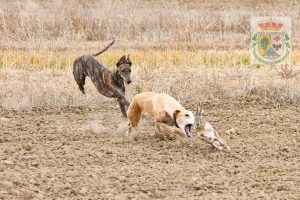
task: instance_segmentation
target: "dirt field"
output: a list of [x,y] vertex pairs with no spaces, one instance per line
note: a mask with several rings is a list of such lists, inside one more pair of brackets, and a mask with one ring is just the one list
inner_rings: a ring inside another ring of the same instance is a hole
[[[195,136],[192,140],[178,139],[160,139],[155,136],[155,130],[150,118],[144,118],[141,124],[141,134],[134,140],[126,139],[115,134],[118,126],[124,122],[115,102],[107,102],[98,108],[76,107],[65,107],[61,108],[47,107],[21,109],[17,110],[1,108],[0,113],[1,132],[0,137],[0,199],[60,199],[189,199],[300,199],[300,193],[300,159],[299,155],[300,129],[300,105],[276,107],[258,102],[249,102],[224,98],[222,102],[214,101],[206,102],[206,116],[223,136],[231,147],[231,152],[221,152],[213,150],[211,146],[199,141]],[[192,110],[196,102],[191,102],[184,105]]]

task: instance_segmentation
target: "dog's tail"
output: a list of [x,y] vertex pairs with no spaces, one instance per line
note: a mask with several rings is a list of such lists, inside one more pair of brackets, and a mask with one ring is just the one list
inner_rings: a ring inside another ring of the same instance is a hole
[[112,41],[109,45],[99,52],[95,54],[93,54],[94,57],[99,55],[103,53],[108,49],[110,48],[108,47],[110,47],[114,44],[115,40],[116,39],[112,38]]
[[78,85],[80,90],[84,95],[85,93],[84,88],[86,76],[87,76],[87,73],[84,71],[83,66],[81,59],[76,59],[73,64],[73,72],[74,78]]

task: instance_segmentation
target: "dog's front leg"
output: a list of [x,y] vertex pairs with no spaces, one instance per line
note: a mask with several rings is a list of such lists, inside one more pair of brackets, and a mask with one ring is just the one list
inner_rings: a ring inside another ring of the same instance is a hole
[[174,128],[170,126],[169,126],[166,124],[165,123],[156,121],[156,126],[158,130],[158,131],[160,135],[162,131],[163,132],[168,135],[170,136],[170,134],[174,134]]
[[120,93],[118,94],[119,96],[117,99],[118,102],[122,113],[123,117],[127,118],[126,107],[128,108],[130,104],[130,103],[123,94]]
[[156,122],[156,125],[159,130],[160,131],[165,130],[169,131],[167,132],[169,133],[181,136],[182,137],[186,137],[185,133],[179,128],[178,128],[174,126],[170,126],[164,123],[160,122]]
[[119,106],[121,110],[123,117],[127,118],[126,109],[124,101],[121,100],[123,99],[117,99],[117,100],[119,104]]
[[[165,127],[166,125],[166,124],[156,121],[155,124],[157,128],[157,130],[155,132],[155,137],[160,138],[158,139],[164,140],[165,138],[164,139],[164,134],[166,134],[168,138],[170,138],[170,134],[169,132],[170,130],[168,128],[170,127]],[[168,131],[165,131],[165,128],[168,129]]]
[[182,137],[186,137],[186,135],[180,128],[174,127],[173,132],[173,133]]
[[127,118],[126,109],[127,111],[126,107],[129,107],[130,103],[122,93],[118,90],[114,90],[114,91],[115,92],[108,96],[107,94],[108,97],[116,98],[119,104],[120,110],[121,108],[122,115],[126,118]]
[[124,94],[118,90],[117,89],[114,93],[113,97],[119,99],[117,100],[123,104],[128,107],[130,104],[130,102],[126,99],[125,94]]

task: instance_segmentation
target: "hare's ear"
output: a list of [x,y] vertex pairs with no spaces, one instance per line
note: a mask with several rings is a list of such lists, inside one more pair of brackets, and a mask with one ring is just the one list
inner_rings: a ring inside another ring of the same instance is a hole
[[197,107],[196,116],[201,117],[202,117],[203,112],[200,102],[198,102]]

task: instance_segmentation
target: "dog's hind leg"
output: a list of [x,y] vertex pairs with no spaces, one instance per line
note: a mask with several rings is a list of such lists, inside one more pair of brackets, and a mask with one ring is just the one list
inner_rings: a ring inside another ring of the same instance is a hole
[[84,95],[85,93],[84,88],[86,76],[86,74],[83,68],[83,64],[81,60],[80,59],[76,59],[74,62],[73,67],[73,72],[74,78],[78,85],[80,90]]
[[85,83],[85,79],[87,77],[83,74],[81,74],[79,80],[78,85],[80,90],[84,95],[85,93],[84,87]]

